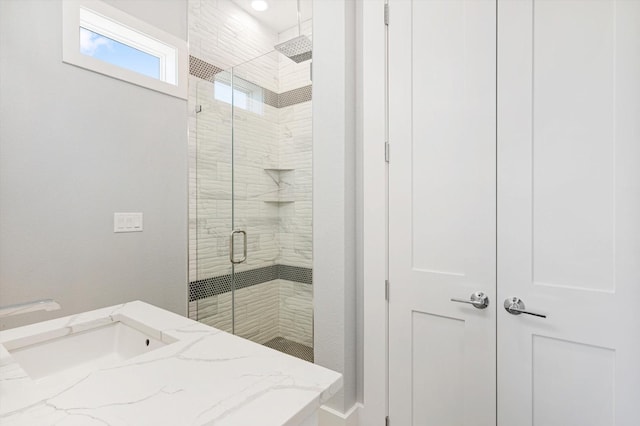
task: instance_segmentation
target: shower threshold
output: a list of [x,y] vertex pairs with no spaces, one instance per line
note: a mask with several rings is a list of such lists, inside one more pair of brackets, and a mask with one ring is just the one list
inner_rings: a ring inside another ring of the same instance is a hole
[[296,357],[312,363],[314,362],[314,357],[313,348],[287,339],[282,337],[277,337],[263,344],[265,346]]

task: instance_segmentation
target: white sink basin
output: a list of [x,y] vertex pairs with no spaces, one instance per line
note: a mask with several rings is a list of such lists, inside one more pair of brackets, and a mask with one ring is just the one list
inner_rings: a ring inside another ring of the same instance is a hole
[[60,336],[44,335],[41,339],[32,337],[28,339],[21,339],[4,343],[5,347],[26,373],[33,379],[41,379],[57,373],[73,370],[89,371],[116,363],[155,350],[167,344],[121,321],[115,321],[105,325],[99,325],[93,328]]

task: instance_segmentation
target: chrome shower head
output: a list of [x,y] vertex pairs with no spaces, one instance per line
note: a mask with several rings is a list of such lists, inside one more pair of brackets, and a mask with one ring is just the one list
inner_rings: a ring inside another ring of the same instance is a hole
[[275,49],[290,59],[297,63],[303,62],[312,58],[312,42],[306,35],[300,35],[299,36],[274,46]]
[[275,49],[290,59],[297,63],[300,63],[312,59],[312,44],[309,38],[301,33],[301,19],[300,0],[297,0],[297,10],[298,32],[298,36],[294,38],[274,46]]

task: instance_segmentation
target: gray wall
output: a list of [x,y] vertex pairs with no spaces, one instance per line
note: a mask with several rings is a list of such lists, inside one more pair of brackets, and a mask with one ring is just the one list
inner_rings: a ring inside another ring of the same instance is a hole
[[343,373],[344,388],[326,405],[344,414],[357,402],[357,364],[356,251],[356,202],[355,65],[355,0],[320,1],[316,0],[313,4],[313,77],[313,189],[314,327],[314,350],[316,363]]
[[[61,62],[61,0],[0,0],[0,305],[45,298],[55,298],[62,306],[62,310],[49,313],[34,313],[0,321],[1,329],[138,299],[181,314],[186,314],[187,253],[187,106],[185,101]],[[187,0],[110,0],[110,4],[186,40],[187,34]],[[144,213],[144,233],[113,234],[113,212],[139,211]]]

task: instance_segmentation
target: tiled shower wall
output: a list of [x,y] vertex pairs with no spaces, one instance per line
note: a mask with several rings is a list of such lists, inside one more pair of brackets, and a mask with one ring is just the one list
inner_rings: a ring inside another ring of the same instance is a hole
[[[288,100],[286,106],[262,102],[249,110],[235,109],[234,123],[235,177],[235,227],[247,230],[249,255],[246,263],[236,266],[236,271],[251,271],[267,266],[284,265],[312,268],[311,101],[298,98],[306,86],[310,95],[310,62],[298,64],[276,53],[262,55],[273,50],[274,45],[297,35],[297,28],[278,34],[263,26],[228,0],[189,0],[189,23],[190,55],[220,69],[228,70],[234,65],[234,79],[240,77]],[[190,80],[190,242],[190,282],[231,274],[228,254],[229,234],[232,228],[231,213],[231,109],[229,104],[215,99],[213,95],[214,82],[191,75]],[[276,337],[282,337],[312,347],[312,286],[308,283],[278,278],[235,291],[236,333],[261,343]],[[199,298],[190,302],[190,316],[224,330],[231,331],[231,292]],[[219,71],[215,79],[228,81],[231,73]],[[291,171],[267,172],[264,168],[291,168]],[[303,24],[303,33],[310,35],[311,21]],[[296,202],[279,203],[269,202],[278,198]],[[281,181],[279,193],[274,178]],[[202,111],[196,115],[195,110],[199,104]]]
[[[312,268],[312,102],[301,102],[279,109],[279,157],[282,165],[295,167],[294,188],[296,202],[290,205],[283,205],[281,213],[280,243],[281,251],[279,263],[290,265]],[[285,93],[311,84],[311,60],[299,64],[280,56],[279,76],[280,88],[280,93]],[[289,40],[298,35],[296,27],[279,34],[279,43]],[[302,33],[310,37],[312,28],[311,21],[305,21],[302,26]]]

